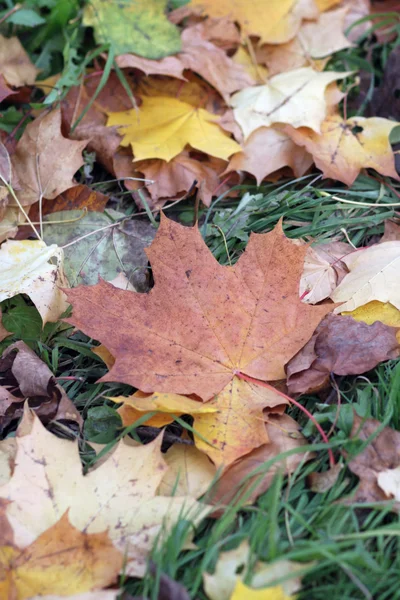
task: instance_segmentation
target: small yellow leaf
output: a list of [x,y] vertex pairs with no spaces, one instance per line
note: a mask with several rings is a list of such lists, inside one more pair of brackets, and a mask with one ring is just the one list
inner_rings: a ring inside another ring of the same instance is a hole
[[240,579],[238,579],[233,593],[230,600],[291,600],[292,596],[286,595],[282,587],[278,586],[262,589],[253,589],[244,584]]
[[340,313],[344,316],[351,316],[357,321],[361,321],[369,325],[371,325],[377,321],[379,321],[389,326],[396,327],[400,327],[400,310],[388,302],[384,303],[379,301],[372,301],[359,307],[352,311],[344,311]]
[[240,151],[241,147],[223,131],[217,123],[220,117],[200,108],[196,108],[185,102],[169,97],[155,96],[157,97],[143,97],[143,102],[139,111],[134,109],[122,112],[109,113],[107,126],[118,126],[118,132],[123,136],[122,147],[131,145],[135,160],[158,158],[169,161],[176,156],[189,144],[194,148],[210,155],[226,160],[234,153]]

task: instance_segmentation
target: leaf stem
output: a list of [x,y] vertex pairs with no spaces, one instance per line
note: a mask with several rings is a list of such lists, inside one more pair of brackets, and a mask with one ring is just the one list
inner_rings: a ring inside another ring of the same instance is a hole
[[[293,404],[303,412],[313,423],[317,429],[325,443],[329,445],[329,440],[327,436],[321,426],[310,412],[296,400],[292,399],[292,398],[265,382],[255,378],[251,377],[240,372],[236,372],[236,376],[242,379],[273,391],[277,394],[285,399],[285,401]],[[331,448],[327,448],[329,456],[330,467],[334,467],[336,463]]]

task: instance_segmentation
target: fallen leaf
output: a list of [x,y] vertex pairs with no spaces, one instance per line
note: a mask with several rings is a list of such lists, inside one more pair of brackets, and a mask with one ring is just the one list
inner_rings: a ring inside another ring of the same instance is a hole
[[[82,217],[81,211],[65,211],[48,215],[43,222],[43,229],[44,239],[49,243],[56,242],[63,246],[67,246],[64,251],[65,257],[65,272],[72,286],[79,282],[90,285],[98,282],[99,277],[111,281],[125,266],[128,279],[138,291],[148,290],[148,278],[147,260],[143,249],[151,243],[156,231],[149,221],[138,218],[123,221],[125,214],[109,209],[106,214],[96,212],[92,212]],[[110,227],[117,221],[122,221],[116,226]],[[93,234],[84,238],[89,233]],[[59,223],[53,224],[53,220]]]
[[[205,592],[210,600],[231,600],[233,594],[238,581],[241,581],[246,571],[246,566],[250,560],[251,556],[251,552],[248,541],[246,539],[234,550],[223,552],[219,555],[214,574],[204,573],[203,578]],[[257,589],[273,584],[274,580],[288,577],[280,587],[287,596],[290,596],[300,589],[301,585],[300,577],[295,575],[296,571],[303,570],[306,565],[285,560],[279,560],[271,563],[267,563],[259,561],[252,565],[250,584],[251,587]],[[236,574],[239,572],[243,573],[240,575]]]
[[384,233],[379,242],[380,243],[391,241],[400,241],[400,225],[395,222],[387,219],[384,223]]
[[143,97],[139,117],[137,111],[133,109],[125,112],[110,113],[107,122],[107,126],[118,126],[118,131],[123,137],[121,146],[131,146],[136,161],[151,158],[160,158],[168,161],[176,156],[189,144],[198,150],[226,160],[232,154],[240,150],[240,146],[223,131],[218,124],[218,116],[211,113],[201,108],[195,108],[191,105],[175,98],[158,96],[160,97]]
[[248,51],[240,44],[235,54],[232,56],[232,60],[236,63],[243,66],[255,82],[260,83],[265,83],[267,79],[269,74],[267,69],[263,66],[252,60],[252,59]]
[[320,59],[314,59],[306,53],[306,50],[300,41],[298,37],[282,45],[274,45],[270,44],[264,45],[256,49],[256,56],[259,63],[266,65],[270,77],[277,75],[281,73],[290,71],[304,67],[311,67],[316,71],[323,71],[329,59],[330,58]]
[[[358,502],[379,502],[395,499],[393,510],[399,510],[400,506],[397,490],[397,470],[400,464],[400,432],[388,427],[382,428],[382,423],[374,419],[363,419],[354,412],[354,418],[351,437],[364,442],[375,434],[366,447],[356,456],[349,461],[348,466],[350,470],[360,478],[360,483],[351,501]],[[376,435],[378,429],[382,430]]]
[[196,447],[185,444],[176,443],[168,449],[164,457],[165,461],[169,468],[161,482],[158,491],[159,494],[165,496],[182,496],[187,495],[197,499],[207,492],[216,476],[216,469],[207,456],[197,449]]
[[[236,377],[237,372],[266,381],[285,378],[284,366],[310,337],[323,316],[331,310],[330,306],[310,307],[301,302],[298,295],[299,280],[306,249],[286,239],[280,225],[271,233],[250,238],[246,251],[234,267],[225,267],[218,264],[206,247],[198,229],[184,227],[163,217],[155,241],[147,252],[156,284],[147,295],[127,293],[102,282],[93,287],[72,289],[69,297],[74,307],[73,317],[68,321],[105,345],[117,361],[102,381],[124,381],[145,392],[195,394],[220,411],[215,417],[196,416],[196,429],[214,445],[212,446],[197,438],[196,443],[217,464],[226,464],[268,441],[262,411],[263,407],[286,403],[274,388],[266,389]],[[119,315],[118,325],[115,321],[116,310]],[[153,332],[163,331],[162,337]],[[129,346],[124,340],[129,336]]]
[[235,118],[241,127],[246,138],[259,127],[272,125],[279,122],[290,124],[294,127],[308,127],[319,132],[326,115],[327,107],[325,96],[325,90],[329,84],[348,75],[348,73],[330,72],[316,72],[310,66],[274,76],[264,85],[250,87],[236,93],[231,100]]
[[[44,200],[42,204],[42,216],[57,212],[71,210],[79,210],[83,209],[92,212],[103,212],[110,198],[102,193],[91,189],[85,185],[80,184],[68,189],[63,192],[53,200]],[[40,217],[39,203],[32,206],[29,212],[30,219],[34,222],[39,222]]]
[[244,495],[247,503],[253,502],[269,488],[277,472],[281,470],[287,474],[293,473],[305,459],[305,453],[298,453],[276,462],[267,470],[251,477],[252,472],[280,454],[306,444],[306,440],[300,432],[300,427],[292,418],[285,414],[273,414],[267,413],[264,425],[269,441],[246,455],[229,467],[221,476],[213,487],[208,500],[212,504],[216,505],[219,513],[222,507],[243,501]]
[[290,600],[295,597],[286,595],[282,586],[275,586],[263,589],[253,589],[243,583],[242,580],[238,579],[230,600]]
[[313,163],[313,158],[302,148],[296,145],[287,134],[273,127],[261,127],[252,132],[247,140],[242,146],[242,151],[233,155],[225,172],[240,171],[245,171],[253,175],[259,185],[265,177],[285,166],[289,166],[293,171],[296,178],[302,176],[309,168]]
[[24,400],[29,399],[29,405],[41,419],[45,423],[55,420],[67,420],[82,426],[83,422],[80,414],[61,386],[57,384],[53,374],[45,363],[23,342],[19,341],[11,345],[4,351],[0,360],[0,385],[12,388],[13,394],[7,391],[5,387],[0,387],[0,430],[9,425],[13,420],[18,419],[23,415]]
[[[347,36],[350,41],[357,42],[361,36],[367,32],[371,27],[371,22],[369,17],[371,6],[371,0],[342,0],[342,5],[348,9],[345,22],[345,31],[347,31]],[[375,30],[375,34],[379,39],[379,30]]]
[[316,5],[317,3],[318,8],[321,12],[324,11],[328,10],[334,6],[341,3],[341,0],[316,0]]
[[63,192],[74,185],[73,175],[83,164],[82,150],[86,147],[87,141],[72,141],[62,136],[61,129],[61,113],[58,109],[37,118],[33,122],[29,123],[17,145],[15,153],[12,157],[12,163],[22,187],[18,192],[18,198],[23,206],[29,205],[38,201],[42,198],[54,199]]
[[25,223],[26,219],[19,207],[7,206],[4,214],[0,222],[0,243],[10,238],[14,238],[17,234],[19,229],[19,226]]
[[78,448],[78,443],[56,437],[45,429],[36,416],[26,410],[24,418],[17,431],[17,451],[14,470],[11,479],[0,488],[0,497],[11,501],[7,508],[7,517],[14,531],[16,545],[22,548],[28,546],[41,534],[54,525],[67,510],[71,524],[79,530],[89,534],[107,531],[110,538],[126,559],[124,574],[143,576],[146,568],[147,556],[157,541],[166,536],[178,519],[185,518],[196,523],[204,516],[204,507],[189,497],[168,498],[155,495],[167,468],[160,451],[161,437],[146,446],[131,446],[122,440],[103,464],[83,475]]
[[396,358],[399,353],[399,346],[396,336],[396,329],[378,322],[371,325],[356,321],[350,317],[343,317],[336,315],[328,315],[317,328],[313,337],[287,365],[287,384],[290,395],[307,393],[325,386],[329,381],[329,377],[331,373],[339,375],[354,375],[363,373],[373,368],[382,361]]
[[[219,18],[207,18],[201,22],[201,33],[203,38],[211,42],[226,52],[236,48],[240,43],[240,34],[237,27],[233,21],[226,17],[221,17]],[[171,20],[172,13],[169,13],[169,19]]]
[[[389,303],[384,303],[377,301],[372,301],[352,311],[344,311],[340,314],[344,316],[351,316],[357,321],[361,321],[370,325],[378,321],[392,327],[400,328],[400,310],[391,304]],[[400,335],[398,331],[397,336],[400,343]]]
[[331,467],[326,471],[320,472],[313,472],[308,475],[307,480],[309,486],[312,491],[316,493],[324,493],[330,490],[334,486],[338,479],[340,473],[344,466],[342,463],[338,463]]
[[394,155],[390,144],[389,137],[391,130],[399,124],[395,122],[380,118],[353,117],[345,120],[338,114],[333,114],[326,117],[321,126],[321,133],[304,128],[296,129],[287,126],[285,130],[296,144],[303,146],[313,155],[316,166],[323,172],[325,178],[332,178],[351,186],[359,174],[361,169],[372,168],[383,175],[389,176],[399,180],[395,167]]
[[[43,325],[49,321],[53,322],[58,320],[61,315],[68,307],[65,295],[60,288],[68,285],[63,272],[63,250],[54,244],[50,246],[39,240],[30,240],[18,241],[8,240],[0,247],[0,260],[2,264],[2,272],[0,276],[0,301],[13,297],[19,294],[27,294],[35,305],[43,320]],[[55,259],[56,265],[49,262]]]
[[281,44],[294,37],[303,19],[315,19],[318,15],[318,10],[314,0],[269,0],[267,4],[262,0],[253,0],[249,2],[238,0],[233,3],[229,0],[220,0],[216,3],[211,0],[192,0],[190,6],[196,9],[201,9],[203,13],[213,17],[228,17],[240,24],[242,37],[251,36],[256,36],[260,38],[260,43],[268,43]]
[[0,103],[8,97],[14,94],[16,94],[17,93],[10,88],[9,88],[6,81],[5,81],[4,77],[0,72]]
[[390,241],[364,248],[348,255],[342,259],[350,271],[331,295],[333,301],[342,303],[334,312],[352,311],[357,308],[374,300],[384,303],[389,302],[400,310],[400,289],[398,285],[398,266],[400,262],[400,243],[396,241]]
[[31,61],[28,55],[17,37],[6,38],[0,34],[0,73],[9,85],[16,87],[20,87],[26,85],[32,85],[35,81],[38,71]]
[[168,56],[158,60],[154,60],[133,54],[122,54],[116,57],[115,62],[122,69],[137,69],[143,72],[147,75],[164,75],[184,80],[183,71],[185,67],[179,57],[180,56]]
[[342,242],[332,242],[327,244],[320,244],[313,247],[309,247],[306,254],[304,264],[304,270],[300,282],[300,296],[304,302],[311,304],[315,304],[329,297],[349,271],[342,259],[354,250],[350,245]]
[[207,40],[203,36],[203,25],[202,23],[186,28],[182,33],[182,52],[178,55],[186,69],[190,69],[200,75],[216,89],[220,92],[226,103],[228,103],[230,95],[234,92],[254,84],[255,80],[246,70],[242,65],[235,62],[227,56],[225,52]]
[[[94,592],[88,592],[72,596],[68,596],[69,600],[117,600],[120,596],[120,590],[98,590]],[[52,594],[44,596],[42,595],[33,597],[29,600],[64,600],[65,596],[54,595]]]
[[[159,584],[158,595],[157,600],[190,600],[190,597],[185,587],[164,573],[162,573],[151,560],[150,562],[149,569],[152,576],[156,578]],[[137,598],[137,600],[146,600],[142,598]]]
[[24,550],[11,545],[5,545],[0,548],[0,594],[3,599],[29,600],[35,595],[58,594],[65,596],[104,587],[115,582],[123,565],[123,555],[114,548],[106,533],[89,534],[80,532],[69,523],[67,513],[61,519],[44,532]]
[[93,27],[97,44],[112,44],[117,55],[131,52],[150,59],[158,59],[180,51],[181,45],[179,31],[165,16],[167,0],[131,0],[118,4],[110,0],[92,0],[84,7],[83,21],[84,25]]
[[[1,486],[8,482],[11,477],[14,466],[17,447],[15,437],[13,438],[7,438],[0,441],[0,486]],[[4,529],[3,527],[0,527],[0,544],[4,543],[3,537]],[[5,500],[0,500],[0,506],[3,507]],[[3,525],[2,519],[0,519],[0,524]],[[1,516],[2,511],[0,511]]]

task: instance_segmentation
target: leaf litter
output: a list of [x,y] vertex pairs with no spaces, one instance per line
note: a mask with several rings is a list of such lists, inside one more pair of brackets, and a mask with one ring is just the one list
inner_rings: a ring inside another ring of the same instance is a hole
[[[37,62],[26,38],[0,36],[0,101],[8,116],[15,110],[21,122],[0,129],[0,301],[6,324],[15,304],[36,312],[42,331],[35,340],[0,326],[0,590],[6,600],[37,598],[116,599],[118,576],[144,578],[155,575],[151,555],[162,550],[177,525],[188,523],[182,544],[189,552],[207,514],[220,523],[231,510],[256,509],[285,475],[291,481],[307,470],[312,492],[330,493],[343,479],[342,459],[360,483],[342,503],[384,503],[388,510],[398,510],[400,482],[396,430],[366,416],[357,404],[353,413],[345,412],[336,378],[362,375],[399,356],[398,223],[388,220],[382,239],[377,228],[354,244],[344,225],[328,238],[292,232],[300,224],[283,210],[283,224],[270,219],[252,235],[241,210],[256,224],[261,193],[240,197],[242,189],[253,191],[312,176],[328,179],[326,196],[343,205],[380,210],[385,188],[395,194],[387,207],[396,206],[398,176],[392,142],[396,137],[396,112],[388,86],[397,56],[394,48],[367,112],[348,114],[348,99],[358,85],[357,62],[343,58],[363,48],[358,35],[373,35],[359,19],[369,14],[368,2],[296,0],[237,2],[194,0],[171,11],[164,1],[114,3],[95,0],[71,23],[94,29],[94,60],[78,64],[78,54],[64,53],[66,71],[55,73],[51,61]],[[239,546],[218,552],[204,570],[203,590],[209,599],[291,599],[305,584],[301,576],[314,566],[302,556],[300,564],[270,553],[267,563],[252,556],[252,539],[239,540]],[[110,444],[97,446],[93,422],[99,408],[116,419]],[[159,598],[193,597],[181,584],[161,572]],[[346,195],[366,175],[379,181],[382,190],[374,204],[367,188],[352,201]],[[322,451],[334,431],[340,431],[345,414],[353,426],[342,449]],[[207,248],[209,227],[217,229],[228,263],[220,265]],[[331,391],[340,398],[328,432],[320,411],[330,411]],[[90,385],[102,390],[91,397],[78,395],[87,370]],[[330,470],[310,471],[316,456],[329,455]],[[18,26],[25,13],[19,6],[5,17]],[[391,44],[396,38],[377,27],[376,38]],[[28,10],[34,31],[44,21],[39,14]],[[84,368],[72,366],[80,348],[86,361]],[[315,453],[307,448],[319,435],[323,443]],[[179,204],[168,219],[159,212]],[[320,402],[309,403],[304,394],[318,395]],[[232,243],[232,231],[241,244],[239,253]],[[234,228],[226,215],[238,215]],[[32,105],[21,121],[24,103]]]

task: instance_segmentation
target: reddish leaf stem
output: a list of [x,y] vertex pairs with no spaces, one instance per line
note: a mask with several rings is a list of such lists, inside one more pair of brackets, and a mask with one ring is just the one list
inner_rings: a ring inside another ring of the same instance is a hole
[[[255,384],[273,391],[287,401],[293,404],[303,412],[313,423],[317,429],[325,443],[329,445],[329,440],[327,436],[321,426],[316,420],[314,416],[303,406],[297,401],[286,395],[267,383],[239,372],[235,373],[239,378]],[[336,463],[331,449],[327,448],[328,453],[329,457],[330,466],[334,467]]]

